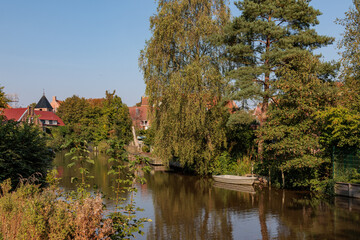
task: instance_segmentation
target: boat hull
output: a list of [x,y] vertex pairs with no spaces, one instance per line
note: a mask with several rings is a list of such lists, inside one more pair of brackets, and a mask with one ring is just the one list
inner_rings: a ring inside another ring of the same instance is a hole
[[227,183],[231,184],[246,185],[253,185],[257,179],[257,177],[247,177],[243,176],[227,175],[214,175],[213,178],[216,182]]

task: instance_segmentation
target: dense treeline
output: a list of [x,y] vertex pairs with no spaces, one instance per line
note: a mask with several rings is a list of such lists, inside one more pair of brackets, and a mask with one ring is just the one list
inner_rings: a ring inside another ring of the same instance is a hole
[[58,148],[61,146],[66,146],[75,141],[83,140],[93,144],[94,146],[105,145],[108,140],[115,139],[126,144],[131,140],[131,121],[128,108],[122,101],[119,96],[115,95],[115,90],[111,93],[107,91],[105,98],[95,99],[89,99],[81,98],[75,95],[66,99],[60,106],[57,113],[64,122],[66,126],[51,130],[53,139],[50,143],[54,148]]
[[[271,177],[272,182],[282,187],[317,189],[331,176],[330,149],[334,146],[344,149],[356,149],[359,145],[359,53],[360,31],[359,16],[360,4],[358,0],[354,0],[354,7],[347,12],[345,19],[337,21],[345,27],[344,37],[339,46],[343,51],[341,62],[322,62],[314,50],[333,43],[334,38],[317,34],[313,27],[319,23],[317,18],[321,13],[310,5],[310,1],[300,0],[245,0],[234,3],[240,11],[240,16],[229,19],[229,10],[225,2],[220,0],[204,1],[200,0],[190,1],[183,0],[169,1],[158,0],[157,14],[150,18],[152,34],[140,56],[140,66],[143,72],[152,112],[152,126],[154,153],[167,160],[177,161],[185,167],[203,175],[222,173],[250,173],[250,164],[255,163],[257,173]],[[228,100],[237,100],[239,106],[236,111],[227,107]]]
[[[345,151],[353,151],[359,148],[360,104],[359,64],[360,22],[360,0],[353,0],[354,5],[338,23],[344,26],[345,31],[338,47],[343,51],[341,62],[322,62],[314,50],[333,43],[334,38],[320,35],[313,29],[319,22],[317,17],[322,13],[310,6],[310,1],[300,0],[246,0],[235,2],[241,14],[232,18],[225,0],[203,0],[175,0],[171,1],[159,0],[157,12],[150,20],[152,35],[141,52],[139,62],[144,76],[151,114],[151,129],[147,134],[146,143],[153,145],[154,153],[165,161],[177,161],[186,169],[204,175],[224,173],[237,174],[250,173],[253,165],[257,173],[271,177],[272,182],[283,187],[315,189],[331,176],[330,158],[333,146]],[[75,96],[66,99],[57,112],[67,126],[52,129],[50,145],[55,148],[61,146],[72,146],[83,141],[98,146],[112,139],[126,145],[131,139],[131,122],[128,109],[116,94],[107,92],[104,99],[86,99]],[[6,107],[6,101],[1,87],[0,92],[0,107]],[[239,107],[232,106],[230,100],[236,100]]]

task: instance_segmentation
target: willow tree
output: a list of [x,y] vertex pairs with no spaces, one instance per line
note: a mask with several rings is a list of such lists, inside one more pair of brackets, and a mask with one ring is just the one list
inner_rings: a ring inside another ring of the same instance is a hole
[[233,64],[233,70],[229,73],[230,78],[234,80],[234,84],[238,100],[248,99],[252,99],[260,102],[261,110],[259,119],[261,127],[266,121],[266,115],[269,104],[273,99],[278,90],[273,85],[279,77],[276,70],[294,56],[329,44],[333,42],[333,38],[318,35],[315,30],[311,28],[320,22],[316,19],[321,13],[309,5],[310,0],[243,0],[234,3],[241,12],[240,16],[233,19],[232,23],[228,26],[223,37],[223,41],[228,47],[228,55]]
[[360,0],[353,0],[353,7],[348,10],[345,14],[345,18],[337,21],[340,24],[345,27],[345,31],[341,40],[338,47],[343,50],[342,55],[341,61],[342,67],[342,78],[344,81],[347,90],[346,98],[347,98],[345,102],[349,103],[351,108],[355,108],[360,111],[360,103],[359,105],[360,97]]
[[222,72],[222,65],[220,57],[223,49],[213,44],[211,40],[214,34],[220,34],[223,28],[229,19],[229,11],[224,0],[158,0],[157,14],[150,18],[152,36],[141,53],[139,61],[143,72],[146,85],[146,93],[149,97],[149,102],[152,107],[152,127],[155,131],[155,153],[164,160],[178,160],[182,166],[194,169],[201,174],[211,173],[211,161],[218,155],[220,150],[225,143],[224,119],[226,115],[221,104],[224,90],[226,85]]

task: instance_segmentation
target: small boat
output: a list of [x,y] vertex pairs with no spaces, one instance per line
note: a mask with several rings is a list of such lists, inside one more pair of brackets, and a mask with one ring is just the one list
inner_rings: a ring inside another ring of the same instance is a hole
[[249,176],[250,177],[245,176],[227,175],[214,175],[212,176],[214,180],[214,181],[218,182],[234,184],[245,185],[253,185],[258,178],[257,177]]
[[214,182],[213,187],[223,189],[229,190],[246,193],[255,194],[256,194],[255,188],[254,185],[250,185],[236,184],[227,183],[219,182]]

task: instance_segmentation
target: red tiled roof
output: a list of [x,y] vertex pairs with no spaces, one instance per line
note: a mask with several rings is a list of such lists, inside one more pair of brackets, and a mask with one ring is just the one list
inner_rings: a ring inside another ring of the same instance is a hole
[[[13,108],[11,109],[3,109],[1,112],[1,114],[5,116],[8,120],[11,120],[12,119],[16,121],[20,121],[27,108]],[[37,117],[38,115],[40,120],[55,120],[59,123],[56,125],[61,126],[65,126],[65,125],[61,119],[54,113],[50,111],[41,111],[35,110],[34,112]]]
[[12,120],[19,121],[21,117],[24,113],[27,108],[14,108],[10,109],[3,109],[1,113],[3,115],[9,120],[14,119]]
[[61,126],[65,126],[65,125],[61,119],[54,113],[49,111],[39,111],[35,110],[35,115],[38,115],[40,120],[55,120],[59,123],[56,125]]

